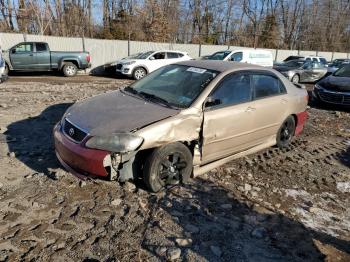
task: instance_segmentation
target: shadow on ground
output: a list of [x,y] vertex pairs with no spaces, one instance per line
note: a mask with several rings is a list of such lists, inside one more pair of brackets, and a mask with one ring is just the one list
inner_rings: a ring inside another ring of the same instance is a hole
[[[163,198],[150,197],[149,201],[153,203],[153,213],[151,213],[142,247],[157,256],[161,255],[162,250],[168,249],[174,246],[174,243],[179,236],[171,236],[173,227],[165,224],[157,214],[157,210],[162,209],[172,216],[174,224],[181,227],[183,232],[182,239],[190,239],[192,243],[185,247],[181,247],[183,256],[187,258],[183,261],[192,261],[194,256],[198,256],[209,261],[323,261],[325,257],[316,243],[329,244],[344,252],[350,254],[350,243],[332,236],[309,229],[299,222],[291,219],[284,215],[274,213],[262,207],[241,201],[228,190],[209,181],[201,179],[196,179],[196,183],[189,185],[182,189],[178,188],[171,189]],[[164,237],[162,243],[170,243],[159,247],[159,236],[156,242],[159,231],[164,231]],[[159,222],[154,222],[154,217],[158,217]]]
[[62,104],[58,104],[47,107],[39,116],[32,117],[10,124],[6,133],[8,143],[9,151],[15,153],[16,158],[32,169],[39,173],[43,173],[50,176],[50,169],[60,167],[59,162],[56,160],[54,148],[52,131],[54,126],[61,118],[64,113],[72,103],[64,103]]

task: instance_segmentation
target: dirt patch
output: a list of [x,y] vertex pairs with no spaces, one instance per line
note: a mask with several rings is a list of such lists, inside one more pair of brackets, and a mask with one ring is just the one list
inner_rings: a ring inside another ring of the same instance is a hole
[[166,192],[154,195],[144,191],[142,185],[137,187],[130,183],[121,184],[100,180],[81,181],[63,170],[57,161],[53,149],[51,129],[69,106],[76,101],[118,88],[131,82],[126,79],[122,80],[79,76],[72,80],[55,76],[29,78],[15,77],[0,87],[0,261],[72,261],[162,261],[166,260],[193,261],[283,261],[350,261],[350,208],[348,186],[350,179],[350,118],[348,113],[330,109],[309,109],[310,119],[303,134],[285,151],[272,148],[251,156],[235,161],[195,179],[185,187],[175,187]]

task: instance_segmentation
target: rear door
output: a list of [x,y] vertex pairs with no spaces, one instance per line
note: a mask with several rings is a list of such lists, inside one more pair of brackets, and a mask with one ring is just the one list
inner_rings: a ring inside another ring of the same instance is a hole
[[181,61],[179,53],[175,52],[166,52],[166,61],[165,63],[166,65],[175,63]]
[[209,98],[211,100],[206,103],[204,110],[203,136],[202,147],[202,163],[204,164],[233,154],[253,146],[251,136],[252,129],[254,124],[254,102],[252,102],[252,92],[249,74],[243,72],[229,75],[224,78],[213,91]]
[[10,49],[10,57],[11,63],[15,71],[16,70],[32,70],[35,66],[35,61],[33,49],[33,43],[22,43]]
[[49,49],[47,44],[45,43],[35,43],[35,54],[34,52],[35,61],[36,65],[35,66],[36,70],[49,71],[51,68],[51,57]]
[[287,113],[288,103],[290,103],[286,89],[277,76],[267,71],[258,71],[251,74],[253,90],[254,108],[254,124],[252,128],[253,132],[251,137],[255,144],[265,143],[271,137],[276,135],[282,123],[287,118]]

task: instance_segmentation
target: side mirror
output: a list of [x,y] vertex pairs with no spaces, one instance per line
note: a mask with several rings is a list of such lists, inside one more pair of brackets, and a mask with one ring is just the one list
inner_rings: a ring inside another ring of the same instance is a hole
[[155,60],[154,56],[152,56],[148,59],[151,60]]
[[218,105],[219,105],[223,102],[219,99],[217,99],[213,97],[208,97],[205,102],[205,106],[203,107],[208,108]]
[[12,49],[11,52],[13,54],[17,53],[16,52],[16,49]]

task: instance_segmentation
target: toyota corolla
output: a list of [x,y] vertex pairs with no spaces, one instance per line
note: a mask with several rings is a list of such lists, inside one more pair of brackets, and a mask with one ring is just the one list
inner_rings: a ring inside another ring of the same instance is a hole
[[61,120],[54,128],[55,146],[58,159],[68,170],[77,175],[105,177],[111,180],[125,181],[142,177],[149,190],[156,192],[170,185],[186,182],[190,177],[205,173],[233,159],[247,155],[275,145],[281,148],[288,146],[295,135],[301,134],[307,117],[306,109],[308,100],[307,91],[300,86],[293,84],[275,70],[242,63],[203,60],[182,62],[164,67],[127,87],[82,101],[69,108]]

